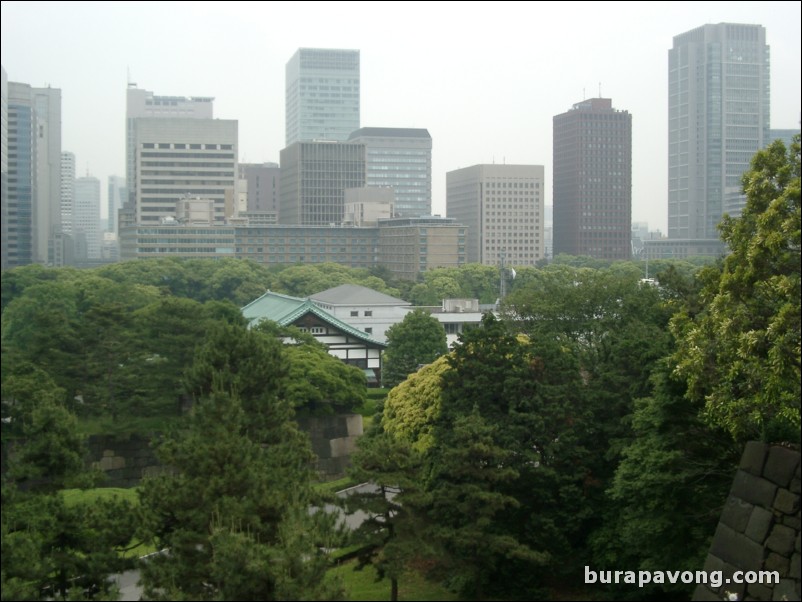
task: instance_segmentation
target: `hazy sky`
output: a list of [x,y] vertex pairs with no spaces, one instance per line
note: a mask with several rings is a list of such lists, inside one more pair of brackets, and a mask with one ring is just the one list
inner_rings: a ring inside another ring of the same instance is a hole
[[771,50],[771,128],[800,128],[801,2],[153,2],[26,2],[2,1],[2,62],[9,80],[62,89],[62,148],[75,153],[78,176],[90,174],[100,178],[104,218],[108,175],[125,175],[125,100],[128,81],[159,95],[215,97],[215,117],[239,120],[240,162],[277,162],[284,143],[284,85],[286,63],[299,47],[360,49],[361,55],[361,126],[427,128],[433,139],[433,213],[445,215],[445,173],[452,170],[482,163],[537,164],[545,166],[547,205],[552,201],[552,118],[585,98],[602,95],[633,115],[633,219],[667,232],[667,63],[674,36],[707,23],[733,22],[764,25]]

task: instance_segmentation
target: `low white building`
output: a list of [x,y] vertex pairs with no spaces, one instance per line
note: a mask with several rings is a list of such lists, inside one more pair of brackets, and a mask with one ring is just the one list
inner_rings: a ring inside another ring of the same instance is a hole
[[315,304],[344,322],[364,332],[381,343],[386,343],[386,331],[394,324],[402,321],[408,312],[415,308],[409,302],[379,292],[363,286],[348,284],[344,284],[312,295],[308,298]]

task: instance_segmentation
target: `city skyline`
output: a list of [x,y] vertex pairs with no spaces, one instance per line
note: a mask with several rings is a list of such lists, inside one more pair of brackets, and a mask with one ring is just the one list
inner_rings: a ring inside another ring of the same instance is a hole
[[361,127],[426,128],[432,136],[432,213],[445,215],[445,173],[473,165],[495,163],[544,165],[546,174],[545,203],[552,205],[552,118],[584,98],[609,97],[633,115],[633,171],[632,218],[667,233],[667,155],[668,55],[674,36],[705,24],[725,22],[762,24],[771,53],[771,129],[800,127],[800,2],[752,3],[670,2],[650,3],[466,3],[458,15],[444,3],[402,3],[205,3],[191,6],[175,3],[74,3],[2,2],[2,59],[9,81],[62,89],[62,150],[76,153],[76,171],[93,175],[105,183],[110,175],[125,175],[125,98],[128,82],[163,95],[215,97],[215,117],[239,121],[239,162],[278,162],[285,135],[284,67],[299,48],[341,48],[361,51]]

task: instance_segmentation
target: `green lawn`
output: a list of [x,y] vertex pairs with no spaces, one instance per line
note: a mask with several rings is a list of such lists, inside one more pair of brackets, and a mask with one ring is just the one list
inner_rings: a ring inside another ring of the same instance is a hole
[[[390,600],[390,582],[386,578],[377,582],[375,569],[370,565],[361,570],[354,570],[358,563],[354,560],[329,570],[329,574],[334,577],[339,577],[343,582],[346,594],[345,599],[351,601],[371,601]],[[428,581],[415,572],[410,572],[403,579],[399,580],[399,600],[432,601],[450,601],[459,599],[455,595],[436,584]]]

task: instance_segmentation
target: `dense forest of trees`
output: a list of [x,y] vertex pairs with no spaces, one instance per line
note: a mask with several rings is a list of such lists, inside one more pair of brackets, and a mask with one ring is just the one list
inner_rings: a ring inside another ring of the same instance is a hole
[[[548,265],[519,269],[496,316],[489,314],[448,352],[442,327],[419,310],[391,329],[387,381],[393,387],[353,458],[353,478],[372,481],[378,489],[348,501],[372,514],[353,538],[362,564],[372,564],[393,583],[393,596],[410,566],[467,598],[546,598],[555,583],[578,580],[582,567],[689,570],[701,568],[744,443],[751,439],[800,443],[800,154],[798,140],[789,150],[778,142],[757,154],[743,181],[748,203],[740,218],[724,218],[720,231],[732,252],[716,263],[652,261],[648,270],[658,284],[643,281],[645,267],[637,262],[607,263],[561,256]],[[239,309],[268,289],[303,297],[343,283],[357,283],[426,307],[451,296],[496,301],[499,275],[495,267],[475,265],[425,272],[417,283],[393,280],[385,270],[354,270],[335,264],[265,267],[247,261],[154,259],[82,271],[29,266],[2,273],[2,429],[4,449],[13,446],[2,480],[2,599],[106,599],[115,595],[105,576],[132,565],[122,553],[135,537],[165,551],[142,568],[146,595],[156,599],[339,599],[340,584],[325,578],[328,550],[346,544],[324,513],[309,513],[314,497],[310,445],[293,420],[297,412],[321,413],[358,408],[367,398],[363,373],[334,359],[309,336],[268,323],[249,330]],[[121,426],[144,416],[170,418],[171,427],[159,436],[158,455],[169,470],[142,483],[138,508],[116,502],[71,508],[59,493],[65,487],[94,487],[100,476],[84,467],[85,448],[76,421],[102,418]],[[687,585],[632,592],[623,586],[605,593],[615,597],[688,597]]]

